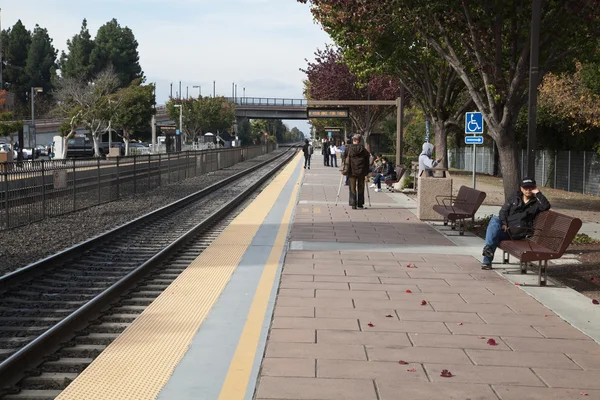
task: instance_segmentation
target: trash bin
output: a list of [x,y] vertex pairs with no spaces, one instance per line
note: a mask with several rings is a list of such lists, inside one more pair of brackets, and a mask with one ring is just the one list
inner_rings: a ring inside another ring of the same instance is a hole
[[[446,196],[450,197],[452,193],[452,186],[453,182],[447,169],[430,169],[422,172],[418,179],[417,208],[417,216],[420,220],[433,221],[443,221],[443,217],[433,210],[433,206],[438,204],[438,196]],[[439,198],[440,204],[442,200]]]

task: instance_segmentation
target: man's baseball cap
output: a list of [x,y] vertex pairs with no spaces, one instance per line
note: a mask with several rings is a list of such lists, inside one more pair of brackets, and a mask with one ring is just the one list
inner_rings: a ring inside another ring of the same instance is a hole
[[537,187],[536,181],[532,178],[524,177],[521,183],[521,187],[526,188],[533,188]]

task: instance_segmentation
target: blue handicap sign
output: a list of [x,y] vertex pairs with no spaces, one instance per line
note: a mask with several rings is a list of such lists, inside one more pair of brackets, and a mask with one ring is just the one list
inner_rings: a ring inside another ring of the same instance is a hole
[[178,128],[176,131],[176,135],[179,135],[180,134],[180,130]]
[[467,112],[465,116],[465,134],[484,134],[484,124],[483,117],[482,113],[478,112]]
[[479,144],[483,144],[483,136],[465,136],[465,144],[472,144],[474,145]]
[[332,137],[332,132],[328,132],[328,137]]

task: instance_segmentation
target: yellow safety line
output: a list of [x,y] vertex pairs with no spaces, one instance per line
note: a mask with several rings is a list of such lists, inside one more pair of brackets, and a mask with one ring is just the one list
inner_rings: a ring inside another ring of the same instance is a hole
[[271,252],[267,261],[260,280],[242,333],[218,400],[233,400],[244,399],[252,370],[263,324],[282,253],[284,249],[292,214],[295,204],[300,183],[304,174],[304,170],[296,183],[284,214]]
[[114,400],[127,399],[146,400],[155,399],[188,349],[202,323],[221,294],[261,225],[294,172],[299,160],[299,154],[217,238],[204,252],[200,254],[142,314],[114,341],[58,396],[57,400]]

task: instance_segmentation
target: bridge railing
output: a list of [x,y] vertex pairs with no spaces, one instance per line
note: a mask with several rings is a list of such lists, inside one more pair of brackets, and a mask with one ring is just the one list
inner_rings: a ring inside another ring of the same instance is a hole
[[228,97],[227,100],[241,106],[286,106],[307,107],[307,100],[303,99],[272,98],[248,97]]

